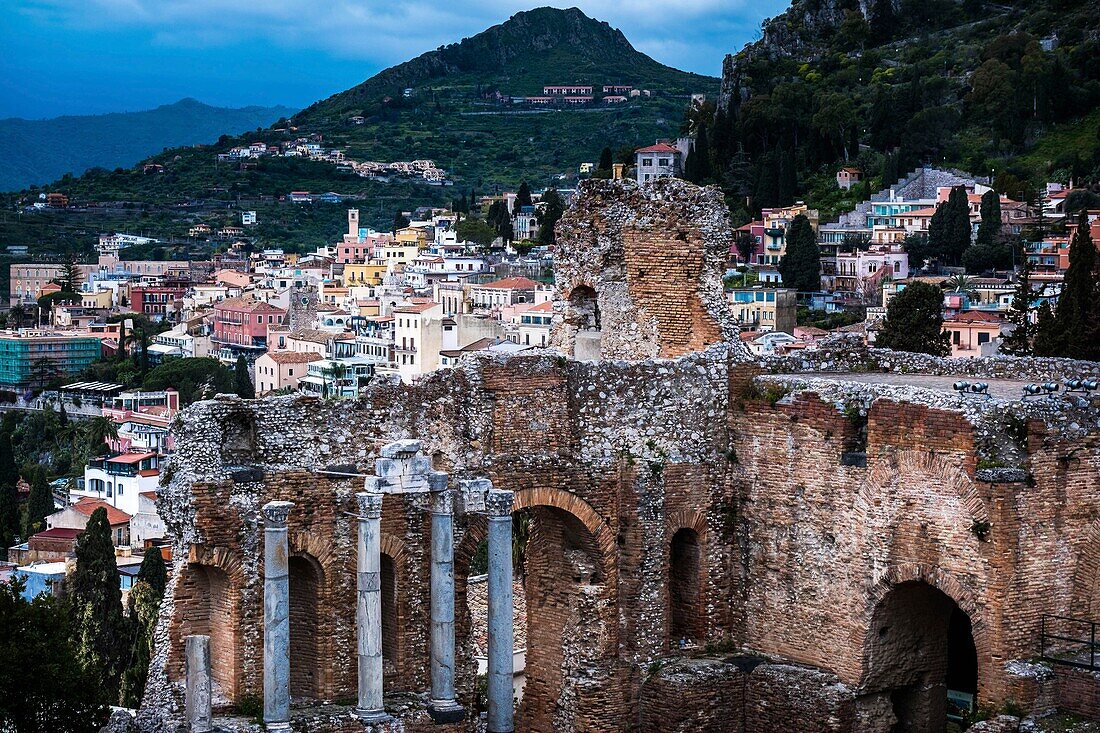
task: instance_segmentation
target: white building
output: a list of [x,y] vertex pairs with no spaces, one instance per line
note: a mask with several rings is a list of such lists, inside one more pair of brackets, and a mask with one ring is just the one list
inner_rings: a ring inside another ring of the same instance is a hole
[[159,455],[152,451],[144,453],[128,453],[112,457],[91,458],[84,469],[84,485],[71,491],[72,496],[99,499],[132,516],[139,512],[140,496],[143,492],[156,492],[159,482]]
[[439,366],[439,354],[442,342],[443,310],[439,303],[427,302],[397,306],[393,311],[394,323],[394,357],[401,380],[409,383],[418,376],[436,370]]

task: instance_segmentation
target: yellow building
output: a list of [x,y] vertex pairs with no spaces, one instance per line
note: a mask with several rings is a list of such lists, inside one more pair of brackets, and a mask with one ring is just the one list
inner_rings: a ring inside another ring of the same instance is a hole
[[385,243],[382,248],[382,256],[383,262],[387,265],[391,263],[402,267],[412,263],[417,259],[420,250],[418,244],[414,242],[403,242],[397,240]]
[[406,227],[397,231],[395,237],[395,243],[402,245],[414,245],[419,249],[427,248],[429,241],[429,235],[427,229],[416,227]]
[[109,289],[102,289],[94,293],[81,293],[81,302],[80,304],[82,308],[90,308],[107,309],[112,307],[113,303],[113,291]]
[[348,263],[343,266],[343,278],[345,287],[382,285],[388,266],[385,262],[374,260],[365,264],[356,264]]
[[785,235],[791,221],[798,215],[806,215],[816,235],[819,223],[819,214],[818,210],[809,209],[804,203],[799,202],[792,206],[781,208],[763,210],[762,215],[764,223],[764,252],[762,257],[761,264],[778,265],[785,253],[786,242]]

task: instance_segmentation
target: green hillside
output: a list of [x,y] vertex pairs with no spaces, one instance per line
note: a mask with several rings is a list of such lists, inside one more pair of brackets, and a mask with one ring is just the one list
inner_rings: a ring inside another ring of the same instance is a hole
[[0,192],[53,181],[67,173],[78,175],[93,167],[113,168],[132,165],[143,158],[167,148],[211,141],[224,134],[236,134],[268,125],[295,112],[292,108],[254,106],[236,109],[209,106],[191,98],[146,111],[82,116],[65,116],[46,120],[0,119]]
[[[882,184],[923,163],[957,167],[979,175],[994,175],[1000,190],[1019,197],[1047,180],[1086,182],[1100,179],[1097,108],[1100,98],[1100,4],[1094,0],[1082,2],[1027,0],[994,3],[981,0],[874,0],[862,5],[854,0],[796,0],[788,11],[765,23],[762,39],[725,59],[720,109],[712,122],[714,179],[729,191],[732,201],[751,197],[752,208],[786,204],[800,197],[832,214]],[[838,198],[831,176],[838,165],[857,164],[873,177],[872,184]]]
[[[196,146],[167,150],[142,161],[163,165],[164,173],[144,175],[141,169],[95,169],[82,176],[61,179],[43,189],[66,193],[73,202],[129,202],[143,212],[134,225],[158,221],[155,231],[181,237],[199,216],[173,210],[193,200],[237,202],[239,198],[280,197],[293,190],[332,191],[357,199],[369,226],[389,226],[396,208],[445,203],[472,190],[483,193],[515,187],[527,179],[533,188],[573,186],[580,163],[595,162],[604,146],[627,149],[678,133],[692,92],[716,97],[720,80],[672,69],[635,50],[621,32],[574,9],[541,8],[517,14],[485,31],[383,71],[351,89],[314,104],[280,124]],[[430,186],[417,181],[372,182],[328,163],[292,158],[267,157],[241,164],[216,160],[217,154],[238,145],[259,141],[274,144],[320,134],[324,148],[342,149],[351,160],[387,162],[428,158],[446,171],[454,186]],[[9,242],[43,250],[42,238],[56,231],[58,241],[88,251],[92,241],[85,224],[62,229],[60,223],[26,225],[27,216],[12,216],[0,221],[0,232]],[[542,94],[543,84],[592,84],[597,100],[580,108],[550,109],[512,102],[511,98]],[[315,224],[309,236],[266,228],[259,244],[302,249],[340,234],[346,224],[335,214]],[[625,84],[651,92],[614,105],[599,103],[603,84]],[[9,197],[12,203],[29,201],[28,191]]]

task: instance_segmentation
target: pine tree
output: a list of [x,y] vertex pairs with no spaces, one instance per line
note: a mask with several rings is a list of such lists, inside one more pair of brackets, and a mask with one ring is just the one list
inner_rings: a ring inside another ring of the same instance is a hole
[[813,228],[806,216],[800,214],[793,219],[788,227],[785,235],[786,251],[778,266],[784,287],[792,288],[799,292],[818,292],[821,288],[821,272],[820,251]]
[[81,285],[81,272],[74,255],[70,252],[61,267],[61,271],[57,281],[61,287],[63,292],[77,292]]
[[890,300],[882,330],[876,338],[875,345],[882,348],[944,356],[950,353],[949,337],[943,330],[943,292],[936,286],[918,281],[909,284]]
[[1000,351],[1007,354],[1019,356],[1028,356],[1032,354],[1032,341],[1036,327],[1031,318],[1034,295],[1031,283],[1032,265],[1025,251],[1017,285],[1007,319],[1014,327],[1012,331],[1002,339]]
[[245,357],[242,353],[237,359],[234,371],[234,386],[236,394],[243,399],[255,399],[255,391],[253,383],[249,373],[248,365]]
[[17,486],[18,476],[18,470],[15,465],[13,454],[10,433],[0,433],[0,554],[6,561],[8,548],[12,546],[20,531],[20,517]]
[[46,528],[46,517],[54,513],[55,509],[52,492],[48,483],[45,469],[41,466],[36,466],[31,479],[31,489],[27,505],[26,522],[23,536],[27,538]]
[[612,171],[613,163],[613,156],[610,147],[605,147],[601,152],[597,166],[597,170],[604,171],[610,173]]
[[995,244],[1001,232],[1002,223],[1001,216],[1000,198],[998,193],[992,189],[981,196],[980,222],[977,232],[975,243],[979,245],[990,246]]
[[1066,271],[1053,320],[1036,335],[1035,351],[1037,355],[1065,357],[1100,361],[1100,301],[1098,297],[1097,258],[1096,248],[1090,237],[1087,213],[1083,210],[1078,218],[1077,228],[1070,245],[1069,266]]
[[521,184],[517,192],[516,201],[516,206],[520,207],[531,206],[532,204],[532,198],[530,188],[525,179]]
[[78,537],[75,550],[76,566],[67,582],[71,616],[73,639],[82,668],[100,675],[102,684],[110,688],[118,683],[129,637],[127,625],[123,612],[118,571],[106,509],[101,507],[93,512],[84,530]]

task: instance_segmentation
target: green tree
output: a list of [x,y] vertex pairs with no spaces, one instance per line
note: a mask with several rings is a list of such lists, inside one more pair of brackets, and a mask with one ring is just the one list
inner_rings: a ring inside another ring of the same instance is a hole
[[873,42],[879,44],[888,42],[892,38],[897,26],[896,14],[892,0],[874,0],[870,13],[869,28],[870,37]]
[[486,216],[486,223],[493,228],[497,236],[506,242],[510,242],[513,238],[513,233],[512,218],[505,203],[499,200],[492,203]]
[[943,330],[943,291],[933,285],[918,281],[909,284],[899,293],[892,298],[887,309],[887,316],[875,341],[877,347],[942,356],[946,356],[950,351],[949,337]]
[[244,399],[255,399],[255,391],[253,383],[249,373],[248,364],[245,355],[239,355],[235,364],[234,375],[234,389],[237,395]]
[[526,180],[523,180],[521,183],[517,192],[515,204],[517,207],[532,206],[532,198],[530,188]]
[[811,224],[805,215],[800,214],[793,219],[788,227],[785,235],[786,251],[778,266],[784,287],[793,288],[800,292],[818,292],[821,288],[821,273],[820,250]]
[[118,426],[111,418],[104,416],[97,416],[86,421],[83,426],[84,442],[88,456],[101,455],[107,451],[108,442],[118,439]]
[[72,634],[81,668],[101,675],[101,684],[112,690],[118,684],[129,639],[127,624],[123,613],[119,576],[106,509],[101,507],[93,512],[83,532],[78,536],[75,550],[76,562],[75,568],[67,583],[72,623]]
[[8,548],[12,546],[20,531],[20,513],[18,499],[17,481],[19,477],[14,458],[10,433],[4,431],[0,436],[0,556],[7,560]]
[[947,264],[956,265],[960,263],[963,251],[971,244],[971,228],[969,216],[969,207],[965,188],[956,185],[951,191],[948,200],[938,206],[929,223],[928,243],[931,256],[937,257]]
[[1011,332],[1002,338],[1000,351],[1007,354],[1019,356],[1030,356],[1032,352],[1032,340],[1034,336],[1035,326],[1031,317],[1033,310],[1032,303],[1034,296],[1031,281],[1032,270],[1030,261],[1025,251],[1016,289],[1006,318],[1014,327]]
[[157,619],[162,598],[164,592],[159,593],[146,582],[139,580],[131,588],[128,600],[128,608],[131,636],[127,662],[122,673],[120,689],[120,706],[135,708],[140,705],[147,679],[149,664],[152,656]]
[[488,248],[496,238],[497,234],[496,230],[481,219],[468,218],[458,222],[455,228],[458,239],[463,242],[472,242],[482,248]]
[[990,246],[996,244],[1001,232],[1002,223],[1001,216],[1000,195],[992,189],[982,194],[980,209],[980,220],[975,241],[976,244]]
[[82,274],[74,255],[70,252],[61,267],[61,271],[56,282],[61,286],[62,290],[72,293],[78,292],[82,284]]
[[1100,301],[1098,297],[1097,258],[1096,248],[1089,235],[1089,224],[1086,212],[1081,212],[1078,218],[1077,227],[1070,245],[1069,260],[1053,321],[1045,329],[1041,328],[1036,336],[1035,353],[1042,356],[1057,356],[1079,359],[1100,360]]
[[560,195],[555,189],[551,188],[544,193],[541,200],[541,206],[537,211],[536,216],[539,226],[539,242],[544,245],[554,244],[556,240],[556,225],[564,213],[564,203]]
[[137,576],[138,580],[146,582],[159,596],[163,596],[167,585],[168,575],[167,567],[160,549],[151,548],[146,551]]
[[41,594],[29,601],[23,598],[24,582],[16,578],[10,583],[0,584],[0,691],[0,730],[24,733],[94,733],[105,725],[109,716],[104,681],[96,674],[82,667],[70,634],[70,617],[64,602],[48,594]]
[[409,226],[410,222],[409,218],[400,210],[395,213],[393,223],[393,233],[395,233],[399,230]]
[[55,509],[52,491],[49,485],[45,469],[41,466],[36,466],[31,479],[31,489],[27,505],[26,522],[23,536],[28,538],[34,534],[46,528],[46,517],[54,513]]
[[596,169],[602,171],[607,171],[609,174],[612,170],[613,162],[613,156],[610,147],[605,147],[601,152]]
[[229,393],[234,391],[234,373],[212,357],[188,357],[167,361],[151,370],[143,382],[143,388],[147,390],[177,389],[180,394],[181,403],[186,406],[200,399],[207,399],[218,393]]

